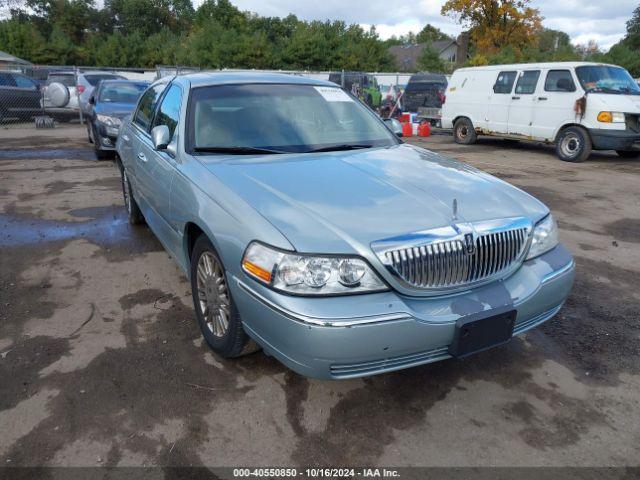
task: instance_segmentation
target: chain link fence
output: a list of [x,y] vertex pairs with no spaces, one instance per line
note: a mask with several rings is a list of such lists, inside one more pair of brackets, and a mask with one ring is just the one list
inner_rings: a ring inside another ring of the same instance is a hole
[[[58,124],[84,124],[91,94],[101,80],[112,79],[121,79],[153,81],[158,78],[201,71],[198,67],[160,65],[153,69],[66,66],[19,64],[0,64],[0,128],[53,128]],[[403,86],[408,82],[411,74],[403,73],[327,72],[267,70],[263,72],[273,72],[304,76],[324,80],[329,80],[349,90],[374,109],[380,109],[386,99],[392,96],[397,99]],[[256,70],[232,70],[239,72]]]

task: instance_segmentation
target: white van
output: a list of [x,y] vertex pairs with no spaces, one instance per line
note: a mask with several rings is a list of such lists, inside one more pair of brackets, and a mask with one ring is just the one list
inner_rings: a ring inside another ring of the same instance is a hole
[[452,128],[456,143],[473,144],[479,135],[554,143],[558,157],[563,161],[578,162],[584,161],[592,150],[614,150],[622,157],[637,157],[640,153],[640,88],[628,72],[619,66],[585,62],[554,62],[550,63],[504,65],[464,68],[456,70],[450,79],[442,112],[442,128]]

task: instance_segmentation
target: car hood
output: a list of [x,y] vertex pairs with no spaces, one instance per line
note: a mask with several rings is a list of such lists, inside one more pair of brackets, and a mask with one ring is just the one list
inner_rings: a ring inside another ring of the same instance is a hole
[[135,107],[135,104],[123,103],[100,103],[94,106],[94,113],[99,114],[106,115],[116,117],[122,119],[133,111]]
[[345,152],[257,156],[211,156],[199,157],[211,172],[232,189],[285,235],[298,251],[331,253],[366,252],[373,241],[422,230],[450,225],[453,218],[453,201],[457,200],[459,221],[473,222],[483,220],[524,216],[535,222],[547,214],[548,209],[536,199],[509,184],[473,168],[426,150],[407,145]]
[[603,94],[601,93],[590,93],[589,97],[596,97],[611,111],[629,113],[640,113],[640,95]]

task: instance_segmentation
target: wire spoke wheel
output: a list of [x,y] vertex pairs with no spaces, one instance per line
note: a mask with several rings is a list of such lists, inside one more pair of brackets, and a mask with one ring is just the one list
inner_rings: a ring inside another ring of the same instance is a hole
[[208,328],[214,336],[220,338],[225,336],[229,328],[229,323],[231,315],[231,310],[229,294],[222,267],[214,255],[209,252],[204,251],[198,260],[196,274],[197,297],[200,308],[206,324]]

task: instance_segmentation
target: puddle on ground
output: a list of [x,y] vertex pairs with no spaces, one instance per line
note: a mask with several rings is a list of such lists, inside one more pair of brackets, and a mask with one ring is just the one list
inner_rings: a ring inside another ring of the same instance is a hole
[[[100,245],[111,245],[139,239],[142,233],[140,229],[129,224],[124,208],[107,207],[103,212],[97,212],[98,209],[82,209],[90,212],[77,211],[73,212],[78,216],[87,216],[92,218],[86,221],[78,222],[69,222],[29,218],[0,214],[0,247],[10,247],[78,238],[86,238]],[[106,215],[95,215],[98,213],[106,213]]]
[[88,148],[82,149],[75,148],[71,149],[28,149],[10,150],[0,149],[0,159],[23,159],[27,158],[46,159],[54,158],[69,159],[77,159],[98,161],[97,160],[93,149]]

